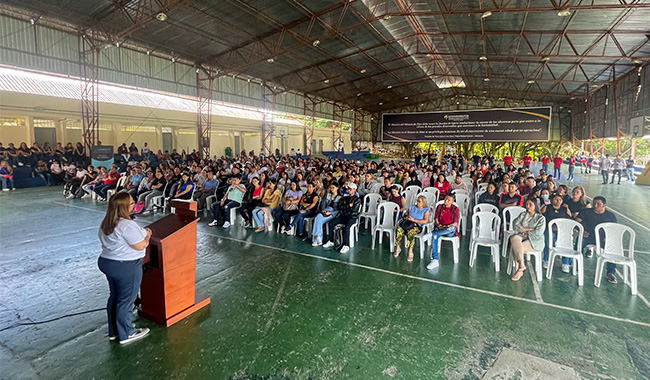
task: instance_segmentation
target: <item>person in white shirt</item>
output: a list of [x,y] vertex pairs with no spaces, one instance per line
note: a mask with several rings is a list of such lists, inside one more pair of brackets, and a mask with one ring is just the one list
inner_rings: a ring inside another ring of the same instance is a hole
[[141,154],[146,158],[148,158],[150,153],[150,149],[147,142],[145,142],[143,147],[141,149]]
[[149,328],[135,328],[132,323],[134,301],[136,300],[142,279],[142,266],[146,248],[148,247],[152,231],[147,228],[141,228],[130,217],[135,203],[129,194],[125,192],[120,192],[110,197],[106,214],[101,223],[98,235],[102,247],[102,251],[98,260],[99,269],[105,274],[109,284],[110,294],[107,305],[108,327],[109,340],[118,340],[120,344],[126,344],[145,337],[149,332]]

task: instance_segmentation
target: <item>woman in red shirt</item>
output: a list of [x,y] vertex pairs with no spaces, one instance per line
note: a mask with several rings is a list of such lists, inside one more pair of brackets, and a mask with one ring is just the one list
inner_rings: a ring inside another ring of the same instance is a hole
[[446,196],[449,189],[450,184],[449,183],[446,179],[445,175],[441,173],[441,174],[438,175],[438,180],[434,183],[434,187],[439,189],[440,193],[440,197],[438,198],[442,198]]
[[120,177],[120,175],[115,167],[112,167],[109,172],[103,183],[95,186],[94,191],[97,193],[99,201],[106,201],[107,191],[111,189],[115,189],[118,181]]

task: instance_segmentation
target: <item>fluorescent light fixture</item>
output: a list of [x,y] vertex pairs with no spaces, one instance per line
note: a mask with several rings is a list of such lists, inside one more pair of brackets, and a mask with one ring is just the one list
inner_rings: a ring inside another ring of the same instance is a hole
[[312,44],[314,47],[318,46],[320,44],[320,40],[316,39],[318,40],[314,40]]
[[330,82],[330,80],[329,79],[325,79],[324,82],[326,84]]
[[404,99],[405,100],[409,99],[409,97],[407,96],[405,96]]
[[526,83],[530,84],[534,84],[535,82],[535,80],[528,80],[528,82]]
[[488,59],[487,56],[483,56],[485,55],[481,56],[480,55],[479,60],[480,60],[484,61]]
[[361,69],[360,72],[362,74],[366,73],[368,71],[365,69]]
[[383,105],[383,102],[379,102],[378,105],[381,105],[379,106]]
[[393,86],[392,85],[388,85],[387,88],[387,89],[391,89]]
[[490,80],[490,78],[484,78],[485,83],[486,82],[489,82]]
[[362,95],[361,93],[357,93],[356,96],[358,97]]
[[565,17],[570,15],[571,13],[570,9],[568,8],[566,8],[561,10],[556,14],[560,17]]
[[545,61],[545,62],[550,60],[550,57],[548,56],[544,56],[540,59],[543,61]]
[[492,12],[488,10],[488,11],[483,12],[481,16],[481,18],[486,18],[492,15]]
[[269,63],[273,63],[274,62],[274,58],[270,57],[272,58],[268,58],[267,61]]
[[168,17],[166,13],[162,12],[161,12],[156,15],[156,19],[162,22],[166,21]]

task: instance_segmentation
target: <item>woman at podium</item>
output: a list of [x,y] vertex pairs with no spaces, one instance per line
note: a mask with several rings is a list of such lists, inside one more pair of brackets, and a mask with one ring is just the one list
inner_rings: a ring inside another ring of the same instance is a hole
[[126,344],[145,337],[149,332],[148,328],[136,328],[132,326],[133,304],[139,291],[143,274],[142,268],[143,260],[151,235],[151,230],[137,225],[130,217],[135,203],[129,194],[125,192],[120,192],[113,195],[109,200],[107,211],[105,217],[101,223],[98,234],[102,247],[102,251],[98,260],[99,269],[105,274],[109,284],[110,294],[107,305],[108,327],[109,340],[118,339],[120,344]]

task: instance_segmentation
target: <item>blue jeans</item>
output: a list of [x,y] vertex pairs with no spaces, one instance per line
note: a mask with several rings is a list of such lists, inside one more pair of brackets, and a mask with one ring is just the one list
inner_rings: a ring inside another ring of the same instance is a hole
[[273,211],[274,210],[267,206],[263,207],[253,210],[253,217],[256,223],[257,227],[263,227],[265,226],[264,221],[265,214],[264,209],[268,209],[271,213],[271,215]]
[[572,180],[574,178],[574,174],[575,166],[569,166],[568,171],[569,171],[568,180]]
[[633,181],[635,180],[634,169],[635,168],[627,168],[626,171],[626,173],[628,181]]
[[[583,250],[588,245],[595,245],[595,236],[593,232],[587,237],[583,237]],[[607,265],[607,274],[614,274],[616,270],[616,264],[614,263],[608,262]]]
[[130,261],[124,261],[112,260],[100,257],[98,260],[99,269],[105,274],[109,284],[110,293],[107,305],[107,312],[109,328],[108,329],[109,336],[118,336],[120,341],[126,339],[136,331],[132,324],[133,310],[134,302],[137,297],[140,287],[143,273],[142,268],[143,259],[139,259]]
[[323,229],[324,224],[328,222],[333,219],[336,215],[334,214],[327,216],[319,213],[316,217],[313,224],[312,235],[312,242],[317,242],[319,239],[322,243]]
[[302,210],[296,214],[294,220],[290,225],[291,227],[298,226],[298,235],[302,235],[304,231],[304,219],[310,217],[314,215],[314,213],[313,209],[311,210]]
[[438,237],[451,237],[455,236],[456,232],[456,227],[451,226],[440,229],[432,231],[432,259],[437,261],[438,257]]
[[212,204],[212,208],[211,209],[214,219],[218,221],[219,224],[223,224],[226,220],[230,223],[235,222],[230,220],[230,211],[232,208],[239,207],[241,203],[231,200],[226,200],[222,207],[220,202],[216,202]]
[[14,183],[14,178],[0,177],[2,184],[2,189],[13,189],[15,188]]
[[561,172],[560,167],[555,167],[554,170],[553,178],[559,180],[560,178]]
[[542,168],[545,172],[546,173],[548,174],[549,165],[547,164],[542,164]]
[[[549,259],[549,253],[550,245],[548,239],[548,234],[546,233],[544,234],[545,240],[545,247],[543,253],[543,261],[548,261]],[[571,258],[562,257],[562,264],[571,265],[573,264],[573,259]],[[557,239],[557,233],[553,232],[553,241],[554,243]]]

